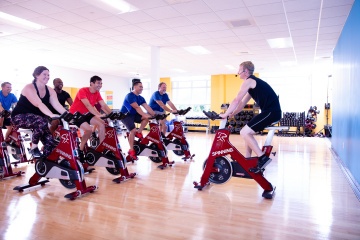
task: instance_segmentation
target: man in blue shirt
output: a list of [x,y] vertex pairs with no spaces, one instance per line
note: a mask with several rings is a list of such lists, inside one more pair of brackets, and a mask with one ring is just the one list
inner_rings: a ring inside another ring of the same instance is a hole
[[[151,109],[142,96],[140,96],[143,90],[143,86],[140,79],[132,79],[132,86],[133,91],[127,94],[125,97],[122,108],[119,111],[123,113],[127,113],[127,116],[121,120],[126,127],[130,133],[128,138],[130,147],[129,151],[129,155],[133,160],[137,159],[136,153],[133,148],[135,135],[142,138],[142,131],[145,127],[149,121],[150,117],[155,115],[154,111]],[[140,128],[137,130],[134,123],[140,123]],[[142,110],[140,106],[144,107],[147,113]]]
[[[150,99],[149,106],[153,109],[156,114],[162,114],[166,113],[164,111],[175,113],[177,112],[177,110],[173,103],[170,100],[166,91],[167,86],[166,83],[162,82],[158,85],[158,91],[154,92]],[[165,123],[166,119],[162,119],[164,120],[160,120],[160,129],[163,136],[164,138],[166,131],[167,127]],[[167,105],[168,104],[171,108],[171,109],[165,105]]]
[[[1,111],[5,110],[10,111],[11,108],[14,108],[18,100],[17,100],[16,96],[12,93],[11,94],[12,88],[12,84],[8,82],[3,82],[1,85],[2,90],[0,92],[0,111]],[[11,123],[10,117],[6,117],[8,118],[1,118],[0,121],[0,126],[6,126],[7,130],[6,134],[5,135],[5,139],[6,141],[9,136],[12,128]]]

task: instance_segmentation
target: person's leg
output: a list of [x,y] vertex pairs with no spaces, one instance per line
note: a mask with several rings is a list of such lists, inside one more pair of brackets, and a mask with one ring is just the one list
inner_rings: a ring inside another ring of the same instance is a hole
[[243,138],[245,142],[246,148],[245,158],[251,157],[251,152],[254,151],[257,156],[262,156],[263,154],[263,153],[258,145],[258,144],[255,138],[254,137],[255,132],[247,125],[246,125],[241,129],[240,134]]
[[146,118],[142,119],[141,118],[140,126],[138,130],[138,132],[142,133],[143,130],[148,123],[150,121]]
[[80,125],[80,129],[83,130],[84,133],[82,137],[81,141],[79,145],[79,150],[83,151],[87,142],[90,137],[92,133],[92,127],[88,124],[90,123],[84,122]]
[[[105,138],[105,126],[102,120],[96,117],[92,117],[94,118],[91,118],[90,123],[91,125],[95,126],[98,131],[99,141],[102,142]],[[90,135],[91,137],[91,134]]]
[[53,134],[54,133],[51,133],[49,128],[47,124],[48,120],[44,118],[44,123],[41,130],[42,132],[41,138],[40,139],[43,144],[44,148],[43,149],[43,156],[46,157],[50,155],[52,151],[56,148],[57,144],[54,139]]
[[161,120],[159,121],[160,125],[160,130],[163,135],[164,136],[165,136],[167,127],[166,124],[166,119]]
[[121,120],[129,132],[128,140],[129,142],[129,148],[130,146],[128,153],[131,158],[135,160],[137,159],[136,153],[134,149],[134,143],[136,130],[135,125],[135,115],[128,114],[125,118]]
[[52,135],[58,127],[59,123],[60,125],[60,120],[52,120],[50,124],[50,127],[49,128]]
[[12,130],[12,126],[6,126],[7,130],[5,135],[5,139],[7,139],[9,137]]
[[29,152],[35,157],[41,157],[41,154],[38,148],[38,144],[45,128],[48,129],[48,123],[46,119],[41,116],[33,114],[19,114],[12,118],[12,120],[13,124],[17,127],[19,128],[32,129],[33,133],[32,135],[32,139],[31,148]]

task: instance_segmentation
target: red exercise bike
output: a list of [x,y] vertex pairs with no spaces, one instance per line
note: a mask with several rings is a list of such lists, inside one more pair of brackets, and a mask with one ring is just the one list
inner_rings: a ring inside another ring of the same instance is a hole
[[[0,179],[2,179],[15,176],[20,176],[25,172],[20,171],[14,172],[12,168],[8,151],[3,134],[2,129],[0,132],[0,145],[1,143],[0,150]],[[5,110],[3,110],[0,114],[0,118],[3,117],[9,117],[9,112]]]
[[[163,141],[165,145],[167,150],[171,150],[178,156],[184,156],[182,160],[192,160],[195,155],[195,154],[191,155],[190,152],[189,148],[189,144],[186,139],[183,129],[183,126],[181,122],[177,120],[177,117],[174,122],[173,121],[174,126],[173,130],[164,138],[163,137]],[[183,110],[179,110],[174,114],[182,115],[186,115],[191,109],[191,107],[188,108]]]
[[[194,182],[194,188],[201,190],[210,183],[222,184],[228,181],[232,176],[236,177],[254,179],[264,190],[262,197],[268,199],[272,199],[275,193],[275,188],[271,183],[267,181],[263,174],[265,169],[261,169],[257,174],[250,170],[251,169],[257,168],[258,157],[245,158],[229,141],[230,130],[224,129],[227,119],[222,119],[219,130],[217,130],[208,158],[204,163],[204,171],[202,176],[200,182]],[[271,153],[275,156],[276,152],[271,152],[273,147],[271,143],[275,130],[283,130],[288,129],[288,127],[280,126],[273,126],[265,128],[265,129],[269,130],[266,140],[262,149],[268,157]],[[204,113],[210,120],[221,119],[221,118],[216,112],[204,112]],[[229,154],[231,159],[227,158]]]
[[86,145],[84,150],[85,160],[88,165],[92,166],[96,166],[105,167],[108,172],[113,175],[121,175],[113,180],[114,182],[119,183],[126,180],[131,179],[135,177],[136,173],[129,173],[127,167],[127,161],[125,156],[121,149],[116,130],[113,121],[123,119],[127,114],[113,112],[102,118],[106,121],[105,132],[105,139],[99,143],[99,139],[96,135],[92,135],[89,141],[91,146]]
[[[176,162],[172,161],[170,162],[167,155],[167,150],[162,138],[160,131],[158,120],[162,120],[166,118],[169,114],[159,114],[150,119],[149,125],[150,129],[148,134],[144,137],[140,138],[135,137],[134,146],[135,151],[137,156],[146,156],[150,158],[153,162],[158,163],[163,163],[157,167],[163,169],[168,166],[171,166]],[[128,161],[133,161],[128,154]],[[127,138],[129,134],[127,131]]]
[[39,185],[44,186],[50,180],[44,180],[40,181],[42,177],[49,179],[50,178],[57,178],[63,186],[69,189],[77,188],[76,191],[65,195],[65,198],[69,198],[71,200],[78,198],[86,193],[91,193],[98,189],[97,185],[90,186],[86,186],[84,175],[84,168],[78,157],[76,137],[75,138],[73,132],[69,130],[69,122],[75,121],[73,114],[65,112],[58,118],[52,118],[52,120],[61,119],[63,123],[63,126],[59,126],[59,133],[60,139],[59,143],[47,158],[35,158],[35,173],[30,179],[28,184],[18,186],[13,189],[21,192],[32,187]]

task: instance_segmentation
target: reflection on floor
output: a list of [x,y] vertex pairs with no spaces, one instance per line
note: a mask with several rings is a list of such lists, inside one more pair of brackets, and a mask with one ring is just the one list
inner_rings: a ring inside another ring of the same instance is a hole
[[[100,190],[71,202],[63,196],[70,191],[62,186],[57,179],[52,179],[44,186],[26,193],[19,193],[12,190],[15,186],[26,183],[34,171],[34,164],[21,164],[17,168],[26,172],[25,176],[0,180],[0,197],[2,204],[0,218],[0,239],[161,239],[360,239],[360,205],[329,149],[329,140],[324,138],[274,137],[273,144],[277,153],[265,172],[266,177],[276,188],[276,196],[271,201],[261,197],[262,189],[255,181],[248,179],[234,178],[222,185],[213,185],[200,191],[193,188],[193,181],[199,181],[202,173],[202,165],[209,152],[214,135],[202,133],[186,133],[191,152],[196,155],[193,161],[185,162],[178,156],[169,151],[169,159],[176,161],[173,167],[162,170],[158,169],[157,164],[144,157],[135,163],[127,165],[129,170],[138,174],[134,179],[118,184],[111,181],[115,177],[100,167],[85,177],[88,185],[98,184]],[[239,135],[231,135],[230,140],[240,151],[244,151],[244,143]],[[120,136],[121,145],[126,153],[128,148],[127,140]],[[266,136],[256,136],[261,145],[264,141]]]

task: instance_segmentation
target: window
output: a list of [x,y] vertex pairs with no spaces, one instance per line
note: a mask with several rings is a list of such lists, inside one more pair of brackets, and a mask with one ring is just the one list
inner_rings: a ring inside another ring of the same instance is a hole
[[189,107],[193,108],[189,114],[190,115],[198,115],[203,116],[202,110],[208,111],[210,110],[211,96],[211,77],[209,76],[202,77],[198,77],[193,80],[193,78],[184,80],[180,79],[174,79],[172,82],[172,98],[171,100],[175,105],[178,109],[183,109]]

